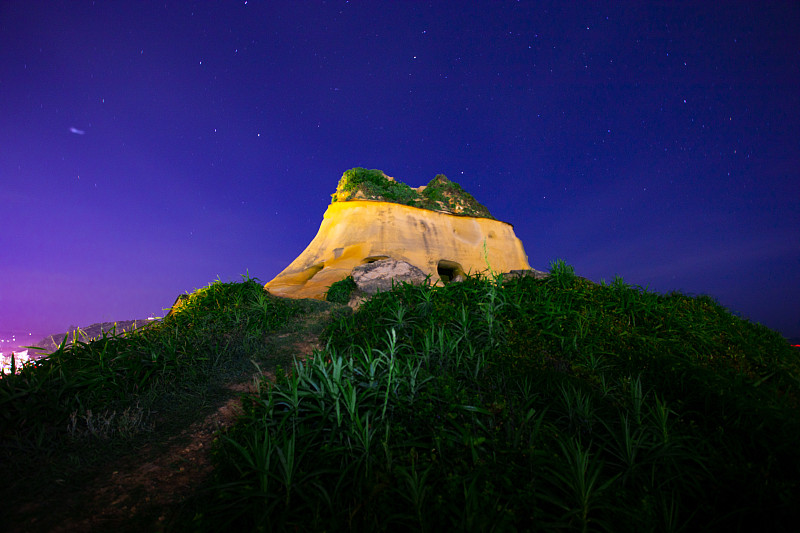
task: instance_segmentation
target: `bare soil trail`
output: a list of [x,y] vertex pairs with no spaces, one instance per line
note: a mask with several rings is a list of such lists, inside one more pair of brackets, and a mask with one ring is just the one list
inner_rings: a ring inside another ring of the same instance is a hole
[[[186,426],[158,433],[159,439],[122,454],[112,461],[95,465],[72,486],[59,479],[53,480],[47,495],[41,499],[5,506],[0,525],[0,530],[17,533],[56,532],[89,532],[112,531],[116,533],[152,531],[191,531],[192,507],[189,503],[211,478],[213,468],[210,459],[213,442],[219,430],[233,424],[239,412],[241,394],[251,392],[261,375],[255,371],[225,385],[226,392],[216,401],[210,413],[198,418]],[[291,321],[280,331],[265,337],[269,360],[263,374],[274,380],[273,369],[278,365],[287,365],[293,357],[304,358],[320,347],[320,334],[331,318],[331,309],[308,314]]]

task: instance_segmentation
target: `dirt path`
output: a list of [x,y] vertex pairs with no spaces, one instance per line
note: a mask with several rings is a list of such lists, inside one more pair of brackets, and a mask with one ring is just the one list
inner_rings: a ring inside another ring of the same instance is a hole
[[[149,531],[186,530],[191,517],[183,506],[210,477],[212,470],[210,455],[213,440],[218,430],[231,425],[239,413],[241,393],[252,391],[255,375],[225,386],[230,393],[209,416],[167,436],[162,443],[145,445],[127,454],[114,463],[100,466],[90,481],[78,487],[61,486],[54,491],[56,497],[41,501],[31,501],[18,508],[16,515],[28,517],[3,530],[16,533],[45,532],[81,532],[112,531],[116,533]],[[271,358],[278,362],[290,361],[292,356],[305,357],[320,347],[319,336],[325,323],[330,319],[330,310],[306,315],[265,339]],[[271,372],[264,372],[268,377],[275,378]]]
[[238,398],[232,397],[206,419],[192,425],[169,439],[165,445],[159,446],[148,444],[129,453],[116,463],[101,467],[93,479],[82,487],[66,488],[59,502],[33,502],[21,509],[25,514],[38,516],[10,531],[88,532],[93,531],[164,531],[178,507],[194,494],[196,488],[206,481],[212,470],[208,455],[216,430],[231,424],[235,419],[239,403]]

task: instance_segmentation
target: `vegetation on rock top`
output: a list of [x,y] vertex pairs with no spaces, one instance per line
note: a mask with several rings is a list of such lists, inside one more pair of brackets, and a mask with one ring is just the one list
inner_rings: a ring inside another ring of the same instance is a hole
[[486,207],[481,204],[470,194],[462,189],[460,185],[451,181],[444,174],[438,174],[425,186],[416,189],[386,176],[382,170],[357,167],[346,171],[338,183],[336,191],[332,196],[332,203],[356,200],[370,200],[391,202],[429,210],[441,211],[456,215],[495,219]]

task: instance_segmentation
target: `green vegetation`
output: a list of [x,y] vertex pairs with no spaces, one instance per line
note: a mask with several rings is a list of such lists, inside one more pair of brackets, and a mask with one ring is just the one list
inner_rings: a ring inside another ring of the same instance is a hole
[[[92,485],[109,476],[103,470],[145,450],[169,448],[167,444],[192,437],[187,428],[201,422],[238,393],[230,389],[232,384],[251,381],[256,363],[262,372],[290,364],[293,356],[277,335],[267,336],[288,323],[295,330],[311,330],[324,324],[334,304],[309,300],[287,300],[268,295],[259,280],[246,278],[242,283],[214,283],[183,297],[177,309],[160,321],[123,335],[112,331],[91,342],[65,342],[47,358],[17,369],[17,373],[0,377],[0,479],[3,479],[7,505],[1,522],[8,525],[23,520],[36,520],[38,527],[31,529],[32,522],[19,530],[46,531],[62,526],[61,521],[82,511],[70,507],[54,510],[72,494],[81,494],[92,515],[104,509],[91,508],[91,498],[98,493]],[[142,531],[152,530],[157,515],[137,517],[141,527],[131,522],[128,527]],[[46,516],[31,506],[31,502],[47,502]],[[315,324],[298,323],[306,317],[317,319]],[[145,504],[145,495],[139,495],[141,506]]]
[[[105,433],[129,432],[131,415],[141,426],[146,426],[148,412],[160,397],[190,384],[201,383],[233,369],[232,363],[246,353],[256,352],[264,334],[274,329],[299,309],[269,295],[258,280],[247,279],[243,284],[214,283],[183,298],[177,309],[161,321],[122,336],[110,331],[94,342],[65,342],[47,358],[21,368],[18,373],[4,376],[0,384],[0,435],[4,442],[14,441],[21,447],[35,443],[51,443],[65,436],[64,428],[69,426],[73,434],[95,429],[98,417],[113,420],[113,425],[103,424]],[[130,412],[131,405],[138,405],[135,415]],[[128,416],[119,416],[128,409]]]
[[572,267],[555,261],[548,279],[472,279],[438,288],[403,285],[374,297],[355,314],[338,320],[326,330],[327,346],[248,399],[244,417],[220,439],[215,453],[217,484],[198,524],[208,529],[277,530],[573,530],[644,531],[780,529],[800,518],[800,460],[795,447],[800,430],[799,355],[776,332],[737,318],[709,298],[654,294],[618,279],[599,286],[576,276]]
[[[213,450],[214,480],[175,516],[171,529],[196,531],[483,530],[677,531],[682,530],[786,530],[800,519],[800,457],[795,450],[800,428],[800,362],[797,351],[775,332],[736,317],[708,297],[653,293],[617,279],[598,285],[579,277],[562,261],[555,261],[546,279],[473,278],[441,287],[400,285],[365,302],[356,314],[332,303],[273,298],[253,279],[237,284],[216,283],[192,293],[163,321],[123,337],[110,334],[94,342],[63,345],[50,358],[0,379],[2,479],[19,479],[54,461],[70,441],[131,443],[139,435],[154,435],[175,410],[194,411],[213,385],[252,374],[251,360],[275,369],[278,380],[260,379],[256,392],[244,396],[239,421],[220,433]],[[326,323],[321,350],[288,365],[291,345],[275,347],[283,335],[271,335],[281,324]],[[333,294],[348,292],[344,284],[330,287]],[[93,459],[80,456],[76,470]]]
[[357,287],[355,282],[351,276],[347,276],[346,278],[332,284],[326,294],[326,301],[342,304],[346,304],[350,301],[351,294]]
[[493,219],[487,208],[481,204],[471,195],[462,189],[457,183],[449,181],[445,175],[439,174],[428,183],[421,193],[404,183],[388,179],[382,170],[357,168],[346,171],[338,183],[336,192],[332,196],[332,203],[361,199],[385,201],[431,210],[446,211],[456,215],[489,218]]
[[459,184],[451,181],[443,174],[439,174],[428,183],[421,194],[422,198],[418,202],[417,206],[427,209],[441,209],[442,207],[455,213],[474,217],[493,218],[486,207],[481,204],[470,194],[462,189]]

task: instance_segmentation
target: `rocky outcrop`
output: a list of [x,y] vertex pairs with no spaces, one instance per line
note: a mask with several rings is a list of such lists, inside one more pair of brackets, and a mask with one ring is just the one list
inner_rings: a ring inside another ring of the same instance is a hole
[[371,295],[380,292],[390,291],[393,283],[406,283],[420,284],[426,281],[427,276],[423,271],[407,262],[390,259],[384,259],[355,267],[352,271],[352,278],[360,292]]
[[535,279],[543,279],[549,276],[549,273],[533,269],[529,269],[525,270],[512,270],[508,272],[503,273],[503,281],[509,281],[509,280],[527,277],[532,277]]
[[[384,200],[395,197],[411,201],[402,187],[385,184],[398,182],[384,178],[383,190],[371,183],[339,186],[333,202],[326,211],[317,234],[305,250],[287,267],[265,286],[270,292],[278,296],[298,298],[323,298],[330,285],[350,275],[354,268],[384,259],[392,259],[409,263],[430,277],[432,283],[447,283],[469,273],[492,272],[505,272],[530,269],[525,252],[511,225],[485,216],[465,216],[465,212],[477,209],[478,204],[465,193],[453,194],[446,204],[458,212],[435,210]],[[443,180],[437,176],[434,187],[442,187]],[[385,199],[381,200],[367,199],[370,195]],[[430,198],[440,198],[438,192]],[[459,191],[448,185],[450,191]],[[366,199],[350,199],[361,196]]]

